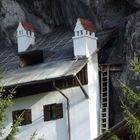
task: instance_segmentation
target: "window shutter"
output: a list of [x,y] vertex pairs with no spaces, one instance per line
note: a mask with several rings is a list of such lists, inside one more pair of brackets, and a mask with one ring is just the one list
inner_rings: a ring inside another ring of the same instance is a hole
[[48,121],[51,120],[51,105],[44,105],[44,121]]
[[32,122],[32,118],[31,109],[26,109],[24,115],[24,117],[25,121],[24,119],[25,123],[26,124],[31,124]]
[[63,118],[63,104],[61,103],[59,104],[57,104],[56,107],[56,113],[57,119],[62,118]]

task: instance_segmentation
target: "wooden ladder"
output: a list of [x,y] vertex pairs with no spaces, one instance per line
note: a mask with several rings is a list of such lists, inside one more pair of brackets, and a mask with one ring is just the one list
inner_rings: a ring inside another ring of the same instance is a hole
[[108,130],[109,126],[109,65],[105,65],[100,67],[101,71],[101,93],[100,98],[101,96],[100,101],[100,134],[102,134],[106,131]]

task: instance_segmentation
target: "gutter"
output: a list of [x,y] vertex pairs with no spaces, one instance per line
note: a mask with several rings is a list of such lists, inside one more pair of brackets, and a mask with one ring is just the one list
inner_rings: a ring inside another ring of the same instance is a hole
[[68,128],[68,140],[71,140],[71,133],[70,120],[70,115],[69,102],[69,98],[57,87],[56,86],[54,81],[53,83],[53,87],[66,99],[67,103],[67,114]]

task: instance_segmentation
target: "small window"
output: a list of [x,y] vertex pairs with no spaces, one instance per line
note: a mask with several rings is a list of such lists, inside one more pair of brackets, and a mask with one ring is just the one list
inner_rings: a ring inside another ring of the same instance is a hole
[[31,31],[29,31],[31,37],[32,32],[31,34]]
[[44,121],[56,120],[57,119],[63,118],[63,107],[62,103],[60,104],[54,104],[48,105],[44,105]]
[[77,36],[79,36],[79,31],[77,31]]
[[26,35],[28,35],[28,31],[26,31]]
[[23,118],[23,122],[22,120],[21,125],[25,125],[33,123],[32,122],[31,109],[24,109],[22,110],[13,111],[12,113],[13,117],[13,123],[15,123],[17,118],[17,117],[22,116]]
[[22,33],[22,31],[19,31],[19,35],[23,34]]
[[19,31],[19,35],[22,35],[23,34],[23,30],[21,31]]
[[81,35],[83,35],[83,31],[81,29]]
[[89,35],[92,35],[92,32],[89,32]]

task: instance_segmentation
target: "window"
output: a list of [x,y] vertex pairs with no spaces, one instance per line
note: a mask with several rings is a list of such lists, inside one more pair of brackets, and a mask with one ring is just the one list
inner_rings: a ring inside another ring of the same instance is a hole
[[19,35],[23,35],[23,30],[20,30],[19,33]]
[[89,35],[92,35],[92,32],[89,32]]
[[79,31],[77,31],[77,36],[79,36]]
[[32,122],[31,109],[22,109],[24,110],[20,110],[14,111],[12,112],[13,118],[13,123],[15,123],[17,117],[21,116],[22,115],[24,120],[21,122],[21,125],[25,125],[33,123]]
[[61,103],[59,104],[54,104],[48,105],[44,105],[44,121],[56,120],[57,119],[63,118],[63,104]]
[[19,31],[19,35],[21,35],[21,31]]

